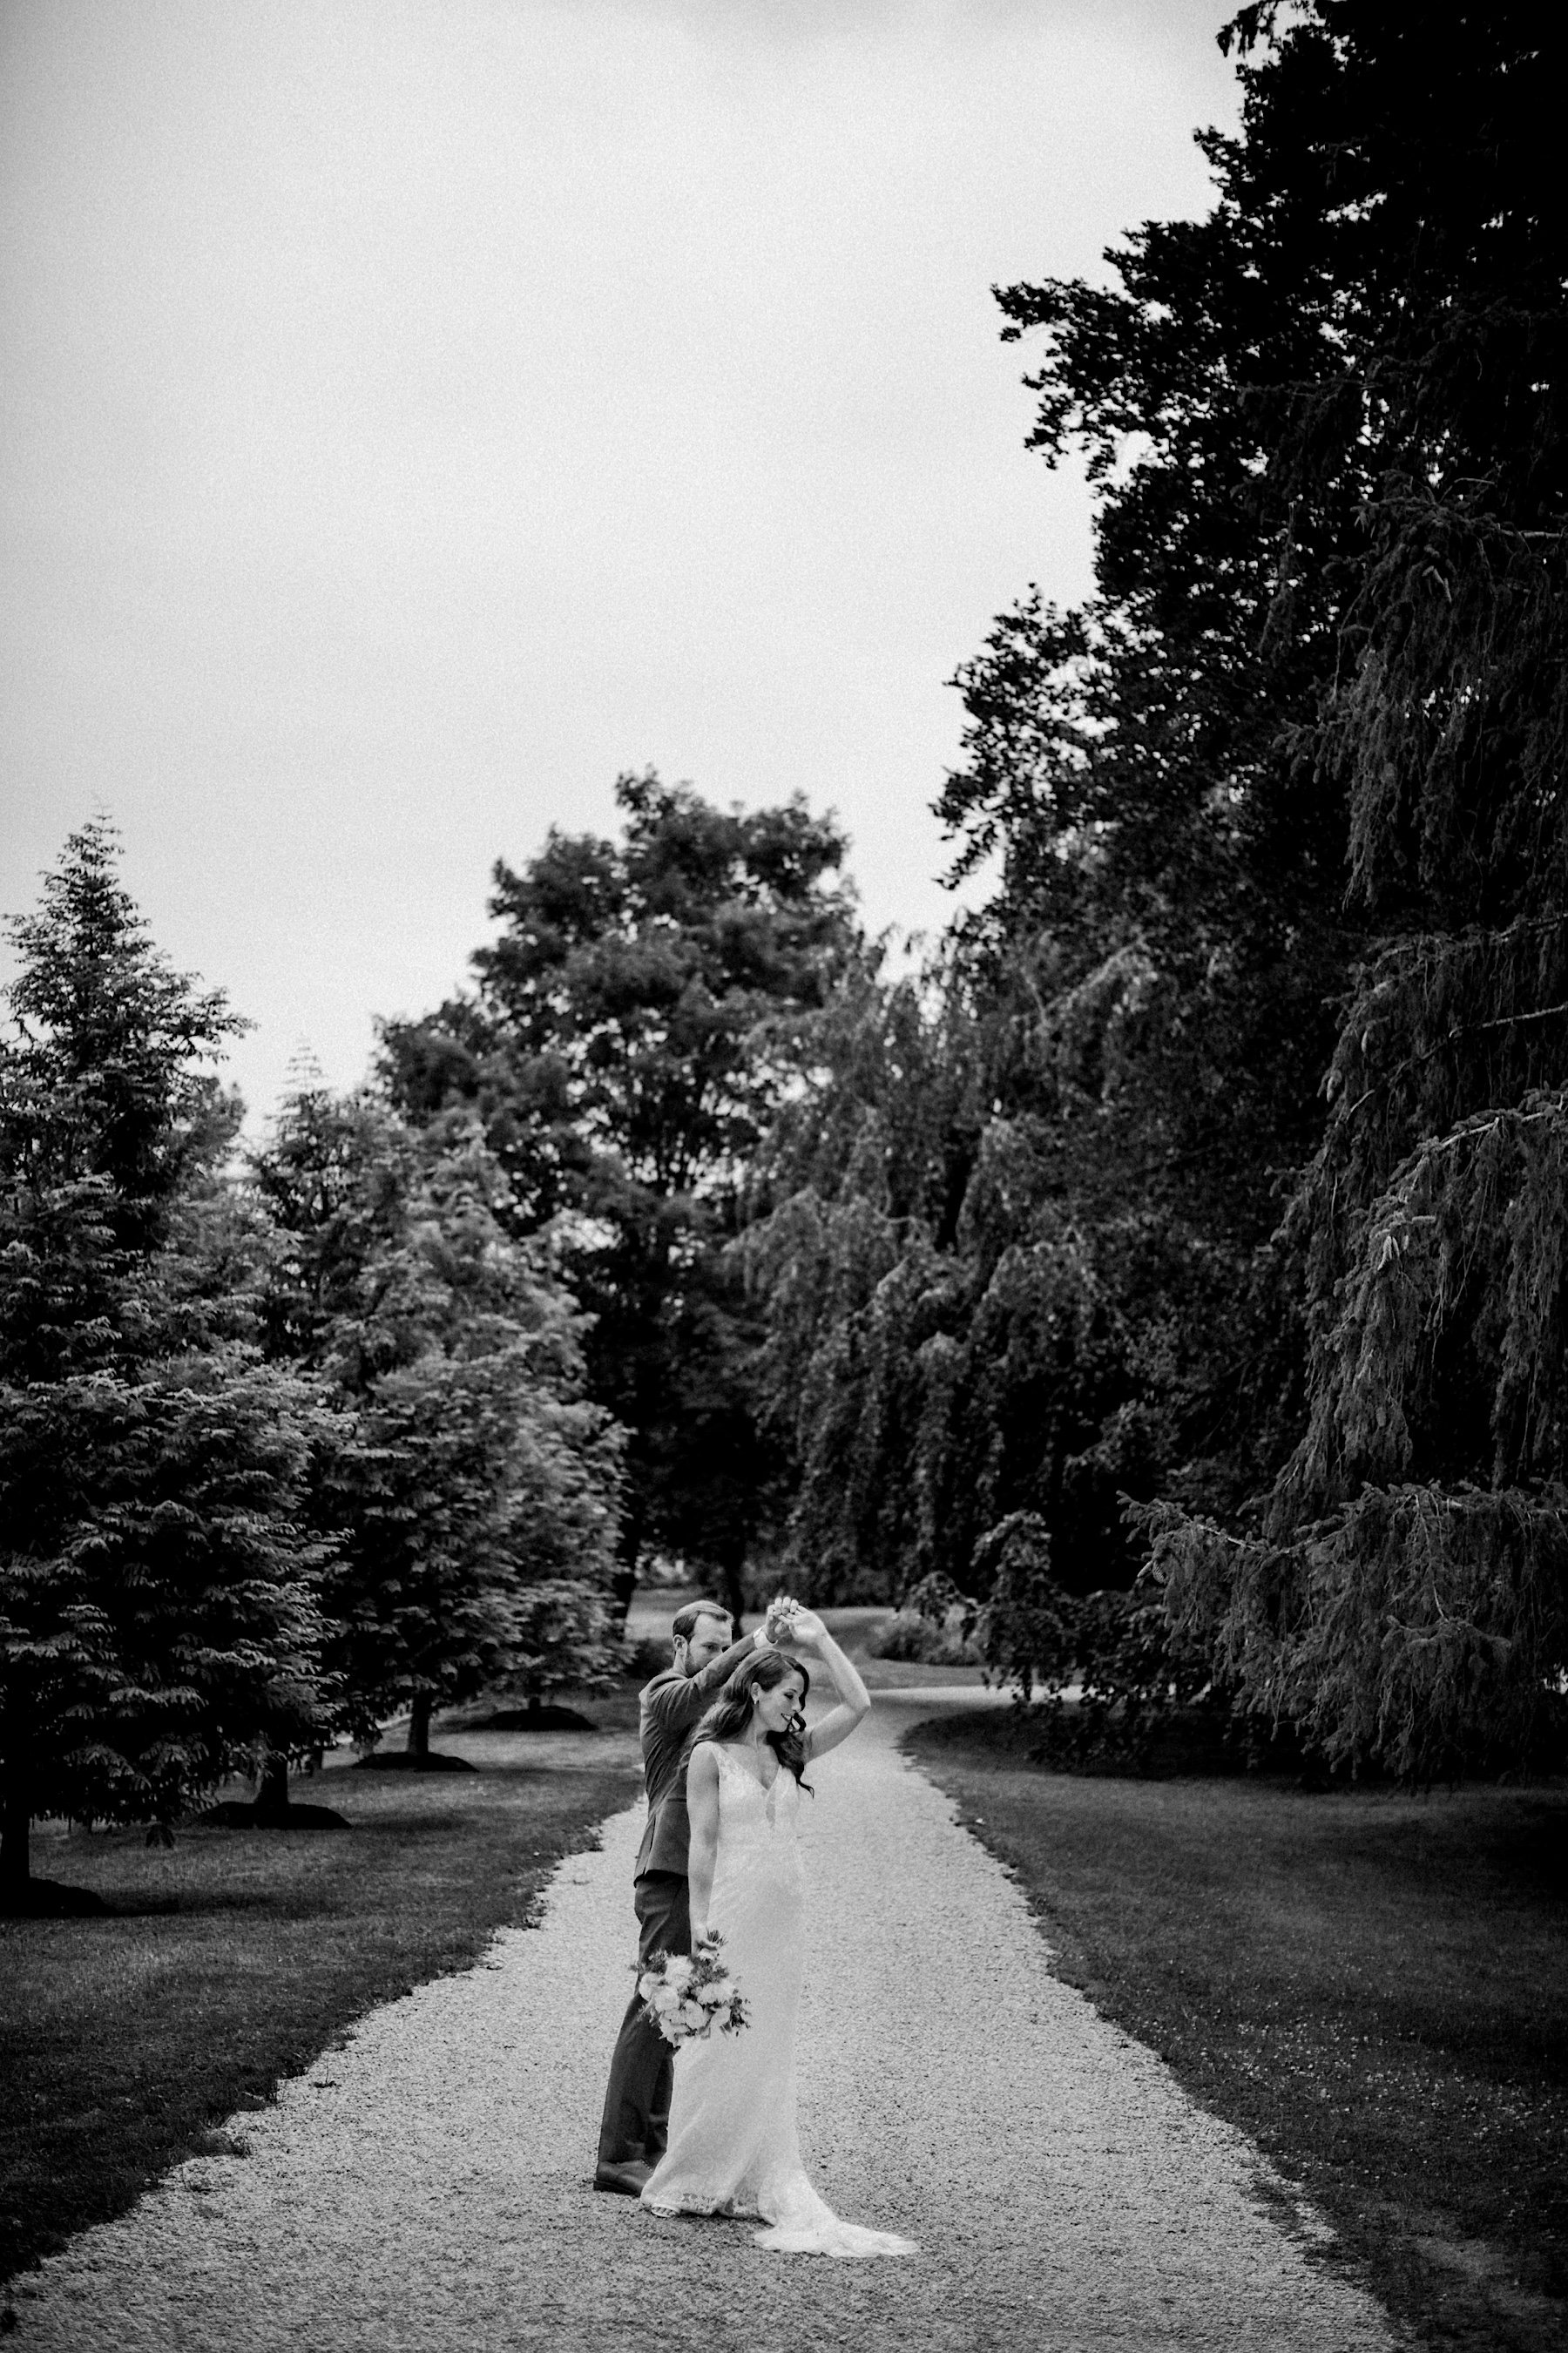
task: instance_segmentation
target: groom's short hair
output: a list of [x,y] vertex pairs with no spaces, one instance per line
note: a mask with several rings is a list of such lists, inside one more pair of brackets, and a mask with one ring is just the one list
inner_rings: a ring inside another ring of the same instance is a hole
[[723,1606],[704,1598],[685,1605],[676,1615],[671,1623],[671,1639],[689,1642],[700,1620],[709,1617],[730,1620],[731,1613]]

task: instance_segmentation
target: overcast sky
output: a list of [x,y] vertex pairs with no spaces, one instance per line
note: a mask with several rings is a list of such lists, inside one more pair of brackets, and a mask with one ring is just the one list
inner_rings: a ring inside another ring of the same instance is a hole
[[1081,483],[1025,455],[1024,356],[998,341],[992,282],[1098,270],[1100,248],[1139,218],[1206,210],[1210,186],[1191,131],[1235,117],[1234,80],[1213,39],[1229,0],[0,0],[4,580],[0,586],[0,909],[25,910],[68,829],[101,807],[123,830],[127,876],[163,948],[258,1023],[232,1062],[254,1113],[268,1110],[302,1043],[339,1084],[363,1075],[374,1014],[423,1010],[461,982],[497,855],[521,862],[552,825],[607,829],[616,772],[652,765],[723,803],[805,794],[840,812],[872,924],[940,925],[943,844],[929,807],[957,752],[961,708],[945,681],[1029,581],[1068,601],[1088,585],[1089,512]]

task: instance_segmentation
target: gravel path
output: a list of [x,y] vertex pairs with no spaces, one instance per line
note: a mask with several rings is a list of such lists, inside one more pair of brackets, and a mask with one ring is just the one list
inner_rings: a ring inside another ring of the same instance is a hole
[[804,1810],[813,1923],[802,2057],[802,2138],[816,2184],[846,2218],[908,2232],[925,2250],[918,2259],[855,2264],[763,2254],[739,2223],[655,2220],[586,2186],[605,2073],[633,1946],[629,1876],[640,1824],[635,1810],[607,1823],[602,1848],[561,1866],[542,1930],[504,1932],[482,1964],[374,2012],[265,2111],[233,2120],[248,2155],[190,2160],[121,2221],[90,2232],[17,2286],[18,2353],[480,2353],[543,2345],[568,2353],[807,2353],[844,2344],[872,2353],[1069,2353],[1069,2348],[1213,2348],[1213,2353],[1385,2353],[1394,2340],[1378,2307],[1312,2260],[1312,2218],[1285,2231],[1258,2194],[1262,2165],[1244,2139],[1190,2105],[1161,2064],[1049,1974],[1047,1948],[1009,1877],[953,1820],[951,1802],[893,1750],[901,1725],[931,1711],[931,1693],[879,1694],[869,1727],[816,1770],[817,1799]]

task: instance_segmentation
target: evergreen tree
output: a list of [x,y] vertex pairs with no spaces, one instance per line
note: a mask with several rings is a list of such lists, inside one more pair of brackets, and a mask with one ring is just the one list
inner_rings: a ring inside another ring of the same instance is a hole
[[609,1593],[619,1501],[620,1437],[604,1412],[583,1397],[582,1318],[553,1269],[548,1242],[521,1242],[504,1229],[509,1186],[468,1119],[418,1134],[368,1092],[344,1098],[309,1083],[289,1097],[251,1173],[274,1242],[261,1307],[270,1353],[319,1379],[338,1417],[339,1440],[319,1459],[314,1511],[335,1547],[322,1598],[331,1624],[326,1651],[359,1737],[374,1742],[379,1718],[404,1704],[411,1710],[410,1751],[427,1756],[431,1712],[489,1688],[519,1689],[533,1701],[563,1683],[593,1683],[611,1662]]
[[113,831],[99,820],[69,838],[37,915],[12,925],[21,969],[9,992],[15,1028],[0,1042],[0,1769],[4,1790],[3,1902],[13,1911],[66,1899],[29,1882],[28,1825],[38,1815],[169,1823],[234,1766],[314,1746],[326,1725],[316,1591],[325,1556],[300,1514],[310,1458],[326,1425],[300,1383],[259,1362],[231,1218],[215,1173],[232,1139],[237,1114],[205,1066],[236,1026],[218,996],[199,991],[159,957],[119,880]]

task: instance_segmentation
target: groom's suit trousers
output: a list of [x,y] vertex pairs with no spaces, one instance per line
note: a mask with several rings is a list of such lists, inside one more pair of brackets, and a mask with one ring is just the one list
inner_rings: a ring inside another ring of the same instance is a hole
[[[643,2015],[641,1998],[634,1989],[615,2048],[602,2123],[598,2157],[602,2165],[640,2160],[656,2164],[666,2148],[673,2075],[673,2049]],[[685,1874],[647,1871],[636,1883],[635,1898],[639,1927],[639,1968],[646,1968],[655,1951],[689,1952],[690,1939],[689,1883]]]

